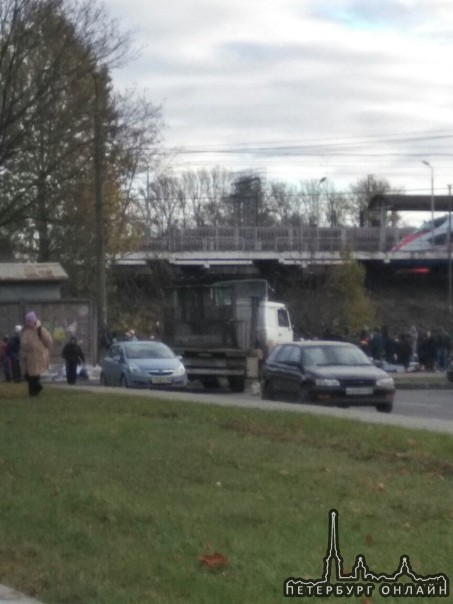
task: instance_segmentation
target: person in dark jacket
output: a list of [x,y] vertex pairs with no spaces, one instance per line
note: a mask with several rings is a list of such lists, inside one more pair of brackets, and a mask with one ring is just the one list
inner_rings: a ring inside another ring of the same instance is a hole
[[9,362],[10,374],[11,379],[15,382],[20,382],[22,378],[21,372],[20,357],[20,335],[22,331],[22,326],[17,324],[14,329],[14,333],[10,337],[5,351],[5,355]]
[[11,380],[11,372],[10,361],[6,353],[7,348],[9,340],[9,336],[5,335],[2,340],[0,344],[0,361],[5,381],[10,382]]
[[62,352],[62,357],[64,358],[66,367],[66,375],[67,383],[72,385],[76,383],[77,375],[77,366],[85,362],[85,356],[75,336],[71,336],[68,342],[64,346]]

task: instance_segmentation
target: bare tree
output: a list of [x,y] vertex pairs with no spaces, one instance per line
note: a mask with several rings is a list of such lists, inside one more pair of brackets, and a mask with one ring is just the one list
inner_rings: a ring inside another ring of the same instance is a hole
[[300,200],[295,187],[283,182],[271,182],[269,186],[268,203],[269,215],[279,223],[288,224],[293,223],[300,225]]
[[[351,185],[352,200],[352,205],[355,215],[355,221],[361,226],[377,225],[379,221],[379,217],[375,213],[371,213],[368,208],[371,198],[375,195],[388,193],[393,190],[396,193],[397,191],[392,189],[390,183],[385,179],[377,179],[372,175],[368,175],[367,177],[359,180],[355,184]],[[393,214],[390,220],[394,225],[398,220],[398,216]]]

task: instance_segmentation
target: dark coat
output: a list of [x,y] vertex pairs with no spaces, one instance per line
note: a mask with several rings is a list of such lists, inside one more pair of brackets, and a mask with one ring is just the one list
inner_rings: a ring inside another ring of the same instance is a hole
[[67,363],[71,363],[75,364],[84,363],[85,359],[83,352],[80,346],[76,341],[71,340],[64,345],[62,352],[62,356]]

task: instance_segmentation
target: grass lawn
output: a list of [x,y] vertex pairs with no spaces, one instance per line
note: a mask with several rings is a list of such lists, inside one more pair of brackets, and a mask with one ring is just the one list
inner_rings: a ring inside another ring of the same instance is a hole
[[[452,436],[308,415],[229,408],[122,395],[94,394],[48,387],[38,403],[26,397],[24,385],[0,384],[0,581],[51,604],[273,604],[287,601],[283,596],[283,582],[287,577],[320,578],[327,547],[329,509],[338,509],[341,552],[346,570],[351,568],[358,554],[363,554],[370,569],[392,574],[403,554],[409,555],[413,570],[423,575],[444,572],[453,580],[453,440]],[[399,602],[412,600],[382,599],[377,593],[370,599],[310,599],[317,602]],[[434,602],[431,598],[416,598],[417,603]]]

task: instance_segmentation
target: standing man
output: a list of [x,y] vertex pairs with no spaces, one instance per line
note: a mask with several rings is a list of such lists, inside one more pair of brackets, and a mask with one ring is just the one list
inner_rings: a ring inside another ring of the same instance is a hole
[[77,375],[77,366],[85,362],[84,354],[80,346],[77,342],[76,337],[72,335],[63,348],[62,353],[62,357],[64,358],[66,367],[66,375],[67,383],[72,385],[76,383]]
[[21,342],[20,351],[21,365],[25,378],[28,383],[28,391],[30,396],[38,396],[43,388],[40,382],[41,374],[47,372],[49,365],[49,350],[52,345],[52,338],[49,332],[42,325],[34,311],[29,311],[25,317],[25,325],[21,335]]

